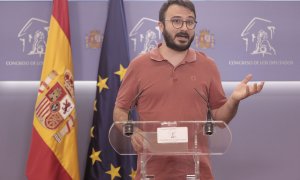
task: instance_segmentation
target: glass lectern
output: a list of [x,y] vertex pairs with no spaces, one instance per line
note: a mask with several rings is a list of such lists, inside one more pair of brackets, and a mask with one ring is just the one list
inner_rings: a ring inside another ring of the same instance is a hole
[[[129,121],[125,122],[119,121],[121,122],[114,122],[111,127],[109,133],[109,139],[112,146],[117,153],[121,155],[140,155],[139,161],[141,168],[141,180],[155,179],[155,174],[148,174],[147,169],[147,163],[152,156],[191,156],[193,161],[195,170],[192,174],[188,173],[186,175],[186,179],[192,180],[200,180],[200,175],[199,164],[200,156],[221,155],[225,153],[231,143],[232,137],[229,127],[222,121],[163,121],[165,122],[157,121]],[[142,143],[141,145],[142,149],[136,152],[132,146],[131,139],[135,134],[142,138]]]

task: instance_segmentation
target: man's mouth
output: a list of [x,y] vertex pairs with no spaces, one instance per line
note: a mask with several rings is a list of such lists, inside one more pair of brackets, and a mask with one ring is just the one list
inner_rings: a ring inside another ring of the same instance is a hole
[[177,33],[175,37],[179,37],[180,39],[184,38],[185,39],[189,39],[189,35],[186,33],[178,33],[178,35]]

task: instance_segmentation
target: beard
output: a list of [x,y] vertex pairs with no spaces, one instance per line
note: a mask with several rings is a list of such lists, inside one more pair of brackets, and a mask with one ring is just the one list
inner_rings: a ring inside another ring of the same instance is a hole
[[[190,46],[194,39],[195,34],[191,37],[187,34],[189,33],[184,32],[180,32],[175,35],[174,39],[173,39],[171,35],[166,29],[165,27],[163,32],[162,32],[165,42],[168,48],[172,49],[176,51],[183,51],[187,50]],[[184,37],[188,39],[188,42],[186,44],[180,45],[176,44],[174,40],[176,37],[176,36],[179,37]]]

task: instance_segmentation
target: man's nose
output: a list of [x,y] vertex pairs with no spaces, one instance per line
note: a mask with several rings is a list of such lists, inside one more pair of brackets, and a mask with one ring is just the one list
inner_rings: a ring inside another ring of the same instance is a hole
[[185,30],[186,32],[188,30],[187,26],[187,22],[185,20],[182,25],[181,30]]

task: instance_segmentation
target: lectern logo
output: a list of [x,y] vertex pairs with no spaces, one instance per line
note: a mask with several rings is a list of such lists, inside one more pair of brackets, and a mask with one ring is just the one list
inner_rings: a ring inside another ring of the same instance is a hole
[[255,17],[250,21],[241,34],[241,38],[245,41],[245,51],[252,55],[260,55],[264,57],[266,55],[276,55],[276,51],[272,44],[272,41],[274,37],[276,27],[273,24],[270,20],[265,19],[257,17]]
[[45,54],[47,36],[49,28],[49,24],[47,21],[37,18],[30,18],[22,28],[18,34],[19,39],[22,43],[22,51],[28,55],[37,55],[41,56],[41,55]]

